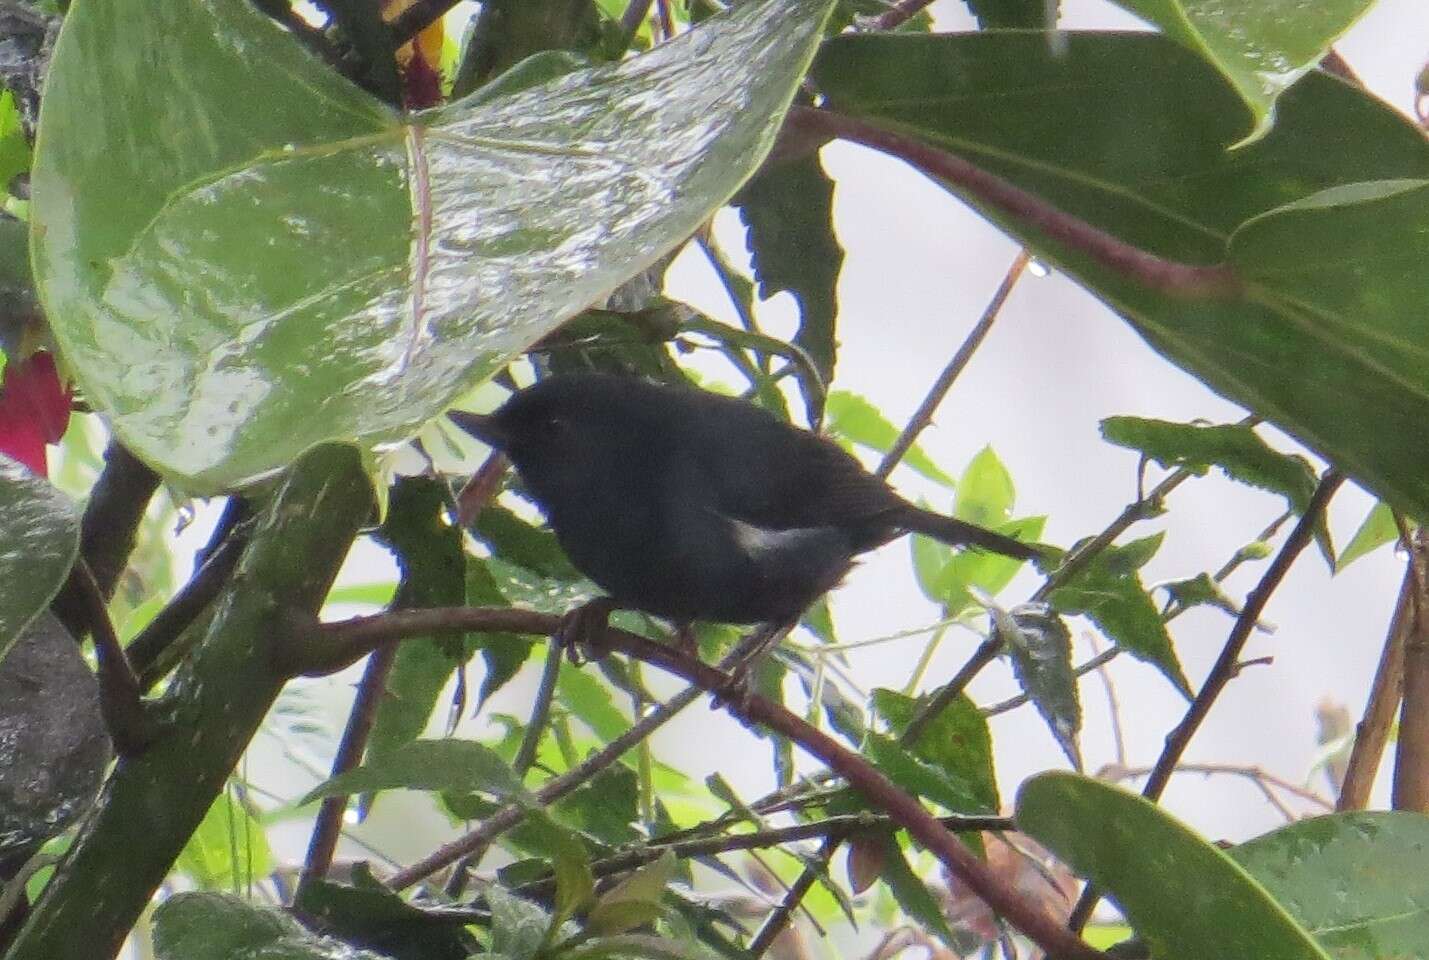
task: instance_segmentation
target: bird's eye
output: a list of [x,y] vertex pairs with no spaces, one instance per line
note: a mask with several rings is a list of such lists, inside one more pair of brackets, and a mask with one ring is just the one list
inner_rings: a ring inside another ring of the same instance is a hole
[[556,437],[562,435],[569,428],[569,424],[567,420],[561,417],[552,415],[548,415],[541,420],[539,424],[540,431],[548,437]]

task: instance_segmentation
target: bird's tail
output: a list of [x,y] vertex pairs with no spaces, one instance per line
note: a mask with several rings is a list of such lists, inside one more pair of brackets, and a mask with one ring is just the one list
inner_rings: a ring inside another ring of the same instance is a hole
[[970,546],[1023,560],[1032,560],[1041,556],[1041,552],[1034,547],[1009,537],[970,523],[940,514],[909,504],[900,517],[901,525],[910,531],[926,535],[952,546]]

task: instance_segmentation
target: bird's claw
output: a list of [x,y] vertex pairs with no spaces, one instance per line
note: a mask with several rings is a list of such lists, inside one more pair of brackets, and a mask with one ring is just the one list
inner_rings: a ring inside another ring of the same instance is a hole
[[552,639],[562,648],[573,665],[580,666],[589,661],[602,659],[610,653],[611,647],[606,636],[609,625],[609,616],[615,607],[607,598],[597,598],[569,611],[562,619]]

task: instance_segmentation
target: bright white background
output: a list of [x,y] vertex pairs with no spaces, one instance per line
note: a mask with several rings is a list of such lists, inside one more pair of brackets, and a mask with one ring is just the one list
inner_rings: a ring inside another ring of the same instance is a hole
[[[1100,441],[1097,422],[1112,414],[1231,422],[1243,413],[1152,353],[1123,322],[1068,280],[1025,276],[984,346],[955,388],[921,444],[953,476],[989,442],[1008,466],[1018,487],[1017,513],[1049,515],[1044,540],[1065,545],[1102,529],[1135,495],[1136,455]],[[855,147],[835,145],[824,150],[825,165],[838,182],[836,229],[848,253],[841,280],[837,387],[863,393],[898,424],[907,418],[980,313],[1018,249],[945,192],[901,164]],[[1254,765],[1298,783],[1307,777],[1317,752],[1315,705],[1327,699],[1359,717],[1402,571],[1402,560],[1386,548],[1332,578],[1315,549],[1306,551],[1266,611],[1277,632],[1252,638],[1247,657],[1274,656],[1275,664],[1247,669],[1226,691],[1185,756],[1189,760]],[[1149,583],[1215,569],[1283,509],[1280,499],[1212,478],[1185,485],[1171,496],[1169,516],[1134,528],[1132,537],[1167,530],[1166,545],[1143,572]],[[1383,0],[1338,47],[1373,90],[1407,112],[1415,75],[1429,53],[1429,5],[1420,0]],[[919,594],[903,541],[866,558],[833,599],[841,639],[852,642],[934,622],[938,612]],[[698,780],[717,770],[749,798],[771,788],[768,747],[723,715],[698,704],[657,734],[655,752]],[[1180,775],[1167,792],[1165,804],[1211,838],[1244,839],[1276,826],[1282,820],[1250,783],[1236,778]],[[1150,765],[1186,704],[1152,668],[1121,657],[1110,669],[1121,709],[1129,765]],[[451,831],[423,796],[388,795],[356,833],[399,861],[425,854]],[[1027,775],[1067,763],[1031,707],[993,719],[992,732],[1005,802]],[[300,743],[295,753],[318,767],[295,763],[274,737],[261,737],[250,755],[247,776],[282,797],[302,794],[327,762],[323,736]],[[1198,686],[1231,626],[1225,614],[1196,609],[1172,624],[1173,638],[1192,685]],[[924,641],[915,639],[850,653],[855,678],[865,688],[904,685]],[[336,732],[341,728],[355,673],[308,684],[282,702]],[[729,303],[698,252],[684,254],[672,269],[672,294],[731,322]],[[1092,675],[1083,682],[1083,752],[1090,771],[1116,758],[1102,682]],[[1061,22],[1067,28],[1137,27],[1135,21],[1104,1],[1071,0]],[[1372,501],[1346,485],[1330,511],[1337,542],[1344,545]],[[951,632],[928,675],[935,680],[951,676],[978,641],[970,633]],[[345,582],[369,582],[390,576],[391,564],[378,548],[359,550],[343,575]],[[1017,692],[1005,665],[996,665],[977,679],[970,692],[984,704]],[[535,671],[529,669],[488,708],[523,716],[528,710]],[[942,0],[932,8],[940,29],[972,28],[961,2]],[[297,823],[274,831],[280,854],[300,859],[307,831]],[[774,301],[760,315],[776,333],[792,332],[790,304]],[[716,224],[727,252],[743,251],[742,230],[729,215]],[[948,496],[904,470],[894,480],[908,495]],[[1243,569],[1227,586],[1238,600],[1261,573],[1263,564]],[[1026,574],[1001,596],[1008,605],[1026,599],[1038,582]],[[199,523],[180,539],[184,549],[206,536]],[[463,733],[491,732],[480,718],[463,724]],[[1079,660],[1089,651],[1079,636]],[[370,855],[349,845],[346,855]]]

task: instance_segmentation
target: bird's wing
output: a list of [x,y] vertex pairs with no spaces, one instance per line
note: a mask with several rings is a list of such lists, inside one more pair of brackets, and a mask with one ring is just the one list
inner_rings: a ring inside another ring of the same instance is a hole
[[719,458],[709,446],[700,451],[701,466],[714,478],[713,488],[718,491],[720,512],[745,522],[771,530],[833,526],[864,526],[902,508],[906,503],[881,480],[868,473],[855,458],[827,439],[784,424],[758,421],[747,424],[741,445]]

